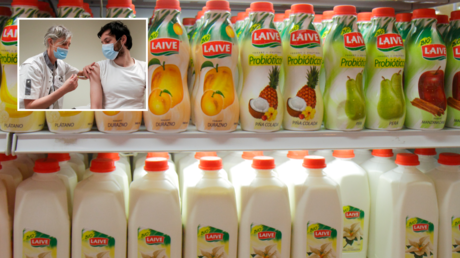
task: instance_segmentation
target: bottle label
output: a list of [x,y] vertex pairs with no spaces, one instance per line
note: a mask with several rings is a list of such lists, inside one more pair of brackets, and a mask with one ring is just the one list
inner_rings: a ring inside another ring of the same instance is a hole
[[406,248],[405,253],[406,253],[405,258],[424,257],[428,258],[433,257],[434,244],[434,224],[430,222],[417,217],[412,218],[408,217],[406,220],[406,237],[405,244]]
[[328,257],[326,256],[335,257],[337,254],[337,230],[333,228],[323,224],[319,223],[315,223],[307,222],[307,241],[306,245],[307,251],[307,257],[316,257]]
[[40,257],[53,258],[57,258],[57,240],[56,238],[41,232],[33,230],[25,229],[23,231],[23,252],[21,258]]
[[281,253],[282,235],[281,231],[274,229],[276,228],[269,227],[265,225],[251,225],[250,234],[250,239],[251,243],[250,248],[250,252],[252,257],[256,256],[265,257],[278,257]]
[[452,258],[460,258],[460,217],[454,218],[456,217],[452,217]]
[[451,21],[451,28],[449,34],[448,40],[446,41],[447,51],[447,60],[445,80],[445,92],[447,100],[447,115],[446,126],[456,128],[460,128],[460,20]]
[[169,235],[150,229],[138,228],[138,258],[153,257],[160,257],[164,256],[166,257],[170,257],[170,252],[171,238]]
[[108,256],[111,257],[115,257],[115,238],[100,232],[94,230],[90,230],[82,229],[82,244],[81,242],[82,249],[81,254],[81,258],[96,257],[104,257]]
[[228,232],[210,226],[204,227],[199,226],[197,234],[197,257],[227,257],[229,252],[229,241],[230,237]]
[[344,206],[343,209],[344,218],[343,233],[343,252],[346,253],[358,252],[362,251],[363,247],[364,223],[365,213],[364,211],[352,206]]

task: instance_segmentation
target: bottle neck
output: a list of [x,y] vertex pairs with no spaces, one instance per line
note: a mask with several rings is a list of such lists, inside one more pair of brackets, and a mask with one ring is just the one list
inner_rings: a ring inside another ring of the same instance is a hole
[[441,164],[441,165],[437,167],[437,169],[443,172],[455,173],[459,173],[460,171],[460,166],[451,165],[447,165]]
[[373,156],[372,161],[376,163],[382,163],[393,162],[392,157],[383,157]]
[[326,175],[323,173],[323,169],[312,169],[306,168],[306,172],[309,176],[318,177],[323,177]]
[[[37,6],[29,6],[15,5],[17,6],[12,6],[12,17],[17,16],[17,17],[15,18],[30,18],[35,17],[35,13],[39,11]],[[34,9],[34,11],[32,11],[27,14],[26,15],[26,10],[28,10],[29,9]]]
[[221,178],[219,171],[221,170],[202,170],[203,178]]
[[419,159],[419,161],[433,161],[435,158],[435,156],[433,155],[418,155]]
[[271,178],[275,177],[275,175],[273,171],[274,170],[268,170],[256,169],[256,177],[263,178]]
[[145,171],[148,173],[144,176],[150,179],[166,179],[166,171]]
[[58,172],[46,173],[39,173],[35,172],[34,175],[34,179],[38,181],[47,181],[51,179],[52,178],[56,177]]
[[400,173],[404,173],[415,174],[421,173],[421,171],[416,168],[418,167],[414,166],[409,166],[401,165],[397,164],[398,167],[394,170]]

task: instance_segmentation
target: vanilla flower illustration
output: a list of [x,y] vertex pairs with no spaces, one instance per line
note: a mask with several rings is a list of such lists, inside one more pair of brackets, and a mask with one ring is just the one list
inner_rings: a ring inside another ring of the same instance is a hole
[[426,236],[421,238],[417,241],[413,241],[409,240],[410,246],[408,246],[409,250],[406,250],[406,253],[410,253],[414,254],[414,257],[421,257],[426,255],[427,256],[431,255],[431,250],[432,252],[433,248],[430,241],[428,236]]
[[92,256],[85,254],[85,258],[111,258],[109,254],[109,251],[103,251],[105,252],[101,252],[96,255],[97,256]]
[[208,251],[201,250],[202,255],[207,258],[226,258],[225,251],[223,250],[224,246],[219,246],[212,249],[211,252],[206,252]]
[[142,257],[143,258],[167,258],[167,256],[165,252],[165,249],[160,249],[162,250],[158,250],[154,251],[152,255],[147,254],[143,253],[141,253]]
[[352,246],[354,241],[359,241],[363,238],[361,237],[363,234],[360,227],[359,226],[359,222],[351,225],[350,228],[346,227],[344,227],[343,239],[344,237],[347,243],[344,247],[345,247],[348,245]]
[[52,258],[51,253],[52,252],[45,252],[41,253],[37,256],[30,256],[26,255],[25,254],[26,258]]
[[456,248],[455,245],[453,251],[455,254],[455,252],[460,253],[460,240],[455,239],[456,244]]
[[273,248],[277,245],[273,244],[265,247],[265,250],[261,250],[254,248],[254,253],[255,251],[256,255],[254,258],[274,258],[278,257],[278,250],[275,248]]
[[333,249],[331,243],[326,243],[322,245],[321,245],[319,249],[313,247],[309,247],[312,252],[313,253],[309,256],[307,257],[312,258],[336,258],[336,254]]

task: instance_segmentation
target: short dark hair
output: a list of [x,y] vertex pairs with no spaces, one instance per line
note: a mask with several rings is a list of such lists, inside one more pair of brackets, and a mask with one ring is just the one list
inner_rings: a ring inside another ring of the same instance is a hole
[[127,39],[125,45],[129,51],[132,47],[132,38],[130,34],[130,32],[127,26],[120,21],[114,21],[107,24],[102,27],[101,28],[97,35],[100,39],[101,38],[102,34],[108,30],[110,35],[114,35],[116,39],[117,40],[118,40],[124,35],[126,35]]

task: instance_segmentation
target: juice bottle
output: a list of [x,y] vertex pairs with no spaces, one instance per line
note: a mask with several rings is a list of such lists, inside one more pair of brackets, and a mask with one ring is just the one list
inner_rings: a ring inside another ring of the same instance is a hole
[[447,46],[447,36],[449,32],[450,28],[449,21],[449,16],[447,15],[436,15],[437,19],[437,29],[445,43]]
[[188,39],[190,40],[190,34],[192,31],[194,27],[196,20],[195,18],[183,18],[182,23],[184,26],[185,30],[187,34]]
[[279,13],[281,14],[275,14],[274,20],[275,26],[279,33],[281,34],[284,29],[284,13]]
[[[0,181],[5,189],[6,193],[7,203],[7,211],[12,218],[14,215],[15,199],[16,193],[16,189],[23,179],[22,175],[18,168],[17,168],[10,162],[5,161],[0,163],[1,168],[0,171]],[[2,154],[0,158],[1,159]]]
[[[321,29],[319,32],[321,39],[321,43],[323,47],[326,39],[329,34],[330,30],[332,27],[332,19],[334,15],[334,11],[325,11],[324,10],[322,18],[323,17]],[[324,64],[324,58],[323,60],[320,72],[320,81],[319,79],[321,93],[324,95],[325,88],[326,82],[326,76]],[[323,54],[324,52],[324,47],[323,49]]]
[[92,16],[92,12],[88,3],[83,3],[84,13],[83,11],[82,18],[92,18],[93,14]]
[[14,223],[13,239],[14,245],[14,257],[33,257],[70,258],[70,220],[68,210],[68,204],[66,196],[66,187],[57,174],[60,169],[57,161],[49,159],[41,159],[36,161],[34,169],[35,173],[32,177],[22,182],[17,189]]
[[95,111],[96,123],[99,131],[106,133],[129,133],[134,132],[139,130],[141,124],[142,118],[142,111]]
[[378,221],[375,232],[376,245],[374,257],[383,257],[402,258],[419,256],[430,258],[437,257],[438,231],[439,216],[438,213],[438,205],[435,187],[432,180],[426,175],[419,171],[416,167],[419,163],[417,155],[405,153],[401,154],[397,154],[396,163],[398,167],[382,175],[379,180],[376,208],[376,221]]
[[281,94],[280,85],[280,76],[282,61],[282,53],[281,38],[273,23],[274,11],[272,3],[266,2],[253,2],[251,5],[251,18],[247,31],[244,35],[241,46],[241,61],[243,73],[242,91],[240,101],[240,119],[242,129],[247,131],[262,132],[276,131],[280,130],[284,112],[283,98]]
[[105,159],[96,159],[91,162],[91,169],[94,174],[90,177],[80,182],[75,189],[72,229],[72,257],[98,257],[126,258],[126,249],[127,223],[123,190],[112,172],[116,170],[113,160]]
[[85,10],[84,10],[83,6],[83,2],[78,0],[59,0],[57,7],[58,7],[57,12],[57,16],[61,18],[80,18],[82,17]]
[[234,28],[236,32],[237,38],[239,39],[243,30],[244,30],[245,21],[247,17],[247,13],[245,12],[239,12],[237,16],[237,21]]
[[400,13],[396,15],[396,27],[399,32],[399,33],[403,39],[404,43],[408,35],[411,30],[412,25],[411,23],[412,17],[412,13]]
[[313,24],[317,32],[320,33],[320,32],[322,28],[322,20],[323,16],[320,14],[315,14],[313,22]]
[[184,258],[190,258],[200,256],[237,258],[238,228],[238,220],[236,208],[235,197],[233,187],[229,181],[221,176],[219,172],[222,168],[222,162],[220,157],[205,157],[201,159],[200,168],[203,172],[203,176],[196,185],[190,188],[187,194],[187,204],[183,209],[184,217],[183,221],[184,225]]
[[148,131],[163,133],[174,133],[186,130],[190,119],[190,101],[187,83],[187,72],[190,55],[190,47],[186,31],[179,18],[181,8],[178,0],[173,1],[169,0],[156,1],[154,20],[149,32],[149,96],[148,103],[149,111],[144,111],[144,122]]
[[454,128],[460,128],[460,36],[460,11],[454,11],[451,15],[451,27],[446,41],[447,51],[447,56],[446,79],[445,90],[447,99],[448,107],[446,126]]
[[[12,226],[12,220],[8,211],[8,202],[7,191],[5,185],[0,181],[0,223],[2,226],[0,229],[0,257],[11,258],[12,256],[11,251],[11,242],[12,234],[11,236]],[[1,170],[1,164],[0,167]]]
[[361,165],[366,172],[369,180],[369,184],[371,200],[370,224],[369,229],[369,236],[368,257],[376,257],[375,248],[375,231],[376,227],[379,222],[375,220],[377,215],[376,212],[377,190],[380,176],[385,173],[397,167],[393,159],[393,153],[391,149],[374,149],[372,153],[373,157]]
[[362,130],[366,116],[365,107],[365,102],[363,90],[363,70],[366,63],[366,47],[362,35],[358,30],[357,25],[356,8],[353,6],[335,6],[332,26],[324,44],[324,59],[326,82],[324,97],[325,114],[324,119],[324,124],[327,129],[349,131]]
[[174,164],[173,163],[169,161],[169,157],[168,153],[164,152],[159,152],[161,153],[148,153],[147,159],[144,160],[144,162],[145,166],[140,167],[134,171],[134,178],[133,176],[134,181],[144,177],[144,176],[148,174],[147,166],[146,161],[153,158],[167,158],[168,168],[165,172],[166,177],[170,182],[172,185],[176,187],[178,192],[179,192],[179,184],[178,175],[175,170],[174,168]]
[[418,157],[420,164],[417,168],[418,169],[422,172],[424,173],[428,173],[439,165],[436,158],[437,153],[435,149],[433,148],[418,148],[420,149],[415,149],[414,153],[418,155]]
[[11,2],[12,12],[12,17],[5,23],[3,30],[0,47],[1,64],[0,101],[0,130],[7,132],[30,132],[42,130],[45,122],[45,111],[18,111],[17,108],[18,99],[17,94],[17,79],[18,75],[17,60],[17,47],[18,25],[18,18],[32,18],[36,17],[38,10],[38,0],[15,0]]
[[343,222],[342,257],[347,258],[365,258],[367,254],[368,242],[368,233],[370,213],[370,199],[369,184],[366,172],[358,165],[352,161],[354,154],[353,150],[335,150],[333,154],[336,159],[328,165],[324,172],[331,178],[339,184],[342,203],[343,205]]
[[405,62],[405,52],[403,40],[395,26],[396,19],[393,8],[375,8],[372,12],[372,25],[366,34],[365,40],[366,44],[367,61],[364,73],[365,82],[364,89],[366,104],[366,117],[365,126],[370,129],[391,130],[398,130],[403,127],[405,118],[405,99],[403,89],[403,73]]
[[[8,20],[9,19],[10,19],[12,13],[10,8],[6,6],[2,6],[1,8],[0,6],[0,30],[1,28],[3,32],[3,30],[4,26]],[[39,6],[40,4],[42,2],[39,2]]]
[[48,129],[52,132],[57,133],[78,133],[90,131],[92,129],[94,120],[94,111],[46,111],[46,120],[48,125]]
[[433,130],[438,130],[443,129],[446,119],[447,102],[444,87],[444,73],[446,65],[447,51],[443,40],[436,27],[436,15],[434,9],[418,9],[413,12],[412,28],[405,42],[406,52],[406,63],[404,73],[405,80],[404,85],[406,100],[406,115],[405,126],[410,129]]
[[199,131],[210,132],[230,132],[236,130],[239,118],[239,110],[238,99],[235,86],[238,82],[238,41],[232,25],[229,20],[230,14],[230,9],[228,1],[215,0],[211,0],[206,3],[207,11],[205,14],[205,22],[198,34],[197,38],[198,42],[195,54],[196,59],[194,60],[198,78],[195,83],[196,93],[192,109],[195,114],[195,125]]
[[372,12],[359,12],[357,16],[357,24],[359,32],[363,35],[363,37],[365,40],[366,42],[367,34],[368,32],[371,27],[372,24],[371,19],[373,17]]
[[133,182],[130,191],[130,209],[128,235],[128,258],[149,257],[162,257],[180,258],[182,254],[182,228],[181,213],[178,189],[170,181],[167,176],[168,166],[168,162],[166,158],[150,158],[145,161],[145,166],[148,173],[138,181]]
[[275,163],[272,157],[254,157],[252,166],[255,170],[256,175],[250,184],[242,189],[242,199],[243,205],[239,228],[238,251],[238,257],[253,257],[262,253],[266,256],[274,254],[278,257],[290,258],[291,238],[291,215],[289,205],[289,199],[287,187],[276,176],[274,171]]
[[438,252],[438,257],[448,257],[457,258],[460,254],[460,226],[460,203],[456,200],[460,193],[460,155],[452,153],[441,153],[439,156],[439,160],[440,166],[428,173],[435,183],[437,197],[439,208],[439,229]]
[[76,186],[78,182],[77,174],[70,165],[69,161],[71,156],[67,153],[49,153],[47,159],[53,159],[59,162],[60,169],[57,173],[58,176],[63,182],[66,187],[69,207],[69,215],[73,214],[72,213],[72,206],[74,191]]
[[303,131],[320,129],[322,123],[324,106],[323,105],[323,100],[319,85],[320,74],[320,70],[322,62],[323,52],[320,37],[313,24],[314,14],[313,6],[308,4],[295,4],[291,6],[291,12],[290,23],[286,33],[283,34],[283,50],[283,64],[285,73],[284,100],[283,102],[285,106],[284,113],[283,128],[289,130],[294,130]]
[[107,12],[106,17],[109,18],[134,18],[135,16],[131,0],[122,0],[124,1],[116,0],[108,0],[106,8],[107,8]]
[[306,254],[312,256],[316,255],[320,257],[331,257],[342,258],[342,238],[343,234],[342,203],[338,184],[333,180],[324,174],[322,170],[326,167],[325,158],[318,156],[309,156],[304,158],[302,169],[307,176],[305,181],[295,186],[295,195],[294,200],[295,206],[293,212],[292,241],[292,257],[302,257]]

